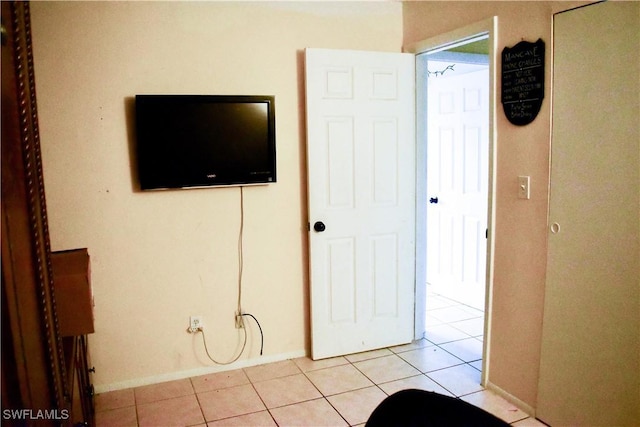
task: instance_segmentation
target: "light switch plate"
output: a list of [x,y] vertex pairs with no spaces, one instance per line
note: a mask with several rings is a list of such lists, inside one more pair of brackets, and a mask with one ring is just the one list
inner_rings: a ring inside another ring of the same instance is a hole
[[523,199],[530,199],[530,176],[518,176],[518,198]]

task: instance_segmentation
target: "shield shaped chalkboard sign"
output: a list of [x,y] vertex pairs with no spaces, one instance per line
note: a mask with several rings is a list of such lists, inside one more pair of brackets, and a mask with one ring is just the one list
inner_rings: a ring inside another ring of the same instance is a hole
[[505,47],[502,52],[502,88],[501,99],[506,117],[512,124],[522,126],[531,123],[536,117],[540,110],[544,96],[545,60],[545,43],[539,38],[535,43],[523,41],[510,48]]

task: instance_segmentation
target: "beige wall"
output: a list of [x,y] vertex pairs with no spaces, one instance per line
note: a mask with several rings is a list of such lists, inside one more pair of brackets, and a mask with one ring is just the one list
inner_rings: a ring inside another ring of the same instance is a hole
[[259,337],[256,326],[251,325],[249,345],[242,359],[247,364],[304,355],[309,341],[306,245],[306,172],[302,52],[305,47],[342,48],[400,52],[402,44],[402,7],[400,3],[349,3],[103,2],[33,2],[32,7],[33,39],[45,181],[53,251],[88,246],[92,261],[92,277],[95,299],[95,333],[90,338],[97,391],[188,375],[209,369],[200,337],[186,334],[189,315],[202,314],[211,354],[226,361],[235,353],[239,339],[233,322],[237,299],[239,204],[239,188],[139,193],[132,190],[130,148],[133,139],[131,97],[138,93],[271,94],[276,96],[278,168],[278,184],[245,188],[245,239],[243,308],[258,318],[265,333],[265,356],[259,358]]
[[[503,113],[502,105],[498,105],[496,129],[497,138],[496,191],[495,207],[496,215],[494,227],[495,244],[492,324],[490,342],[489,381],[512,396],[530,406],[535,407],[540,356],[546,263],[550,141],[551,35],[553,13],[585,2],[486,2],[482,1],[460,2],[404,2],[404,44],[410,44],[496,16],[498,17],[497,43],[499,56],[504,47],[511,47],[522,40],[535,41],[540,37],[546,43],[546,65],[545,96],[540,113],[533,123],[520,127],[510,124]],[[517,178],[520,174],[531,176],[531,200],[517,199]],[[497,89],[500,94],[499,71]]]
[[[95,380],[98,391],[180,376],[209,369],[199,338],[185,333],[189,314],[203,315],[212,354],[227,360],[236,349],[238,337],[232,321],[237,299],[237,233],[239,225],[239,190],[234,188],[142,193],[132,191],[130,147],[132,140],[131,97],[138,93],[184,93],[275,94],[277,110],[278,184],[245,190],[245,267],[244,308],[258,317],[265,332],[265,357],[259,358],[257,329],[252,326],[249,350],[242,359],[249,364],[305,353],[309,341],[306,245],[306,191],[302,49],[307,46],[387,51],[498,15],[498,50],[524,40],[544,39],[547,46],[547,87],[542,110],[535,122],[522,128],[509,124],[498,105],[495,277],[490,381],[527,405],[535,406],[540,348],[546,253],[546,222],[549,182],[551,13],[577,3],[539,2],[348,2],[338,3],[276,2],[247,3],[135,2],[34,2],[31,9],[45,180],[53,250],[88,246],[91,254],[95,300],[96,332],[91,338],[92,359],[97,368]],[[531,175],[532,199],[517,200],[517,175]]]

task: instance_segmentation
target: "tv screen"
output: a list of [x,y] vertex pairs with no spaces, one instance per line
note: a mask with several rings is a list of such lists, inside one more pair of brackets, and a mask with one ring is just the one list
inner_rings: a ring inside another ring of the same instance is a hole
[[142,190],[186,188],[197,187],[262,184],[276,182],[275,117],[274,96],[185,95],[136,95],[136,151],[140,186]]

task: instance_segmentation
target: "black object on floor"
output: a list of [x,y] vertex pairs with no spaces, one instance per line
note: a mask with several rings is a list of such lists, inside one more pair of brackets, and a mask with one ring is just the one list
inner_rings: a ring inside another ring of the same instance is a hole
[[400,391],[385,398],[373,412],[366,423],[366,427],[508,427],[509,424],[489,413],[469,403],[459,399],[423,390],[409,389]]

